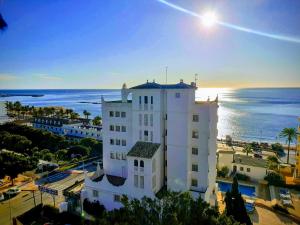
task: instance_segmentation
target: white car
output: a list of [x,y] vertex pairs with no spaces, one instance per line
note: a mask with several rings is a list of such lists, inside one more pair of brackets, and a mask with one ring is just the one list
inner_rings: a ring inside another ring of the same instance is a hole
[[0,194],[0,201],[3,201],[5,198],[3,194],[1,192]]
[[15,187],[16,188],[10,188],[8,191],[4,192],[8,195],[15,195],[21,192],[21,190],[20,189]]

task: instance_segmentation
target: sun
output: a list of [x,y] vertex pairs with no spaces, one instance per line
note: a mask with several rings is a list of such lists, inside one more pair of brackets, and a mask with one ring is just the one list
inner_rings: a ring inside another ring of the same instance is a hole
[[215,12],[213,11],[206,11],[202,16],[201,21],[204,26],[209,28],[214,26],[217,22],[217,16]]

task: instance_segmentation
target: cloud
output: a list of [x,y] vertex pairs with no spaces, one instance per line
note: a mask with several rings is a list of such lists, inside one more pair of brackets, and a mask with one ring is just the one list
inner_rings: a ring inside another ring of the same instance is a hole
[[15,80],[19,77],[13,75],[7,74],[0,74],[0,81],[8,81]]
[[62,78],[57,76],[55,76],[44,74],[39,74],[41,75],[37,75],[40,79],[52,81],[58,81],[62,80]]

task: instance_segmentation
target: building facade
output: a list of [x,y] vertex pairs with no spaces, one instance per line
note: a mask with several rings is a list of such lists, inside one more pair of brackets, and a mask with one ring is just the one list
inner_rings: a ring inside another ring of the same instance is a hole
[[79,119],[73,120],[66,118],[44,117],[36,117],[35,119],[34,117],[32,124],[34,128],[36,128],[46,130],[55,133],[55,134],[64,136],[68,139],[74,141],[79,140],[83,138],[93,138],[98,140],[102,140],[102,126],[93,126],[88,123],[89,121],[85,119]]
[[300,184],[300,116],[298,119],[299,126],[298,124],[297,132],[298,131],[297,137],[296,156],[296,163],[294,175],[294,177]]
[[[131,198],[153,197],[164,186],[173,191],[188,191],[195,197],[200,196],[208,202],[214,203],[214,193],[216,173],[217,123],[218,101],[195,101],[195,84],[188,85],[181,80],[179,84],[169,85],[162,85],[154,82],[150,82],[128,89],[123,84],[122,93],[122,99],[118,101],[106,101],[102,98],[103,140],[103,174],[95,180],[85,177],[85,188],[82,192],[82,198],[87,198],[91,201],[97,200],[109,210],[121,207],[120,196],[124,194]],[[127,100],[130,93],[133,100]]]

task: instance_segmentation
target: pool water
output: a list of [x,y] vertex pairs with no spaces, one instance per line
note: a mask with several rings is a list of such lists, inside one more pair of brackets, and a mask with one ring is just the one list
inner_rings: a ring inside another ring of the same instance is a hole
[[[239,191],[240,191],[242,195],[250,196],[251,197],[255,197],[255,187],[253,186],[239,185]],[[232,185],[231,183],[223,182],[218,182],[219,190],[222,192],[227,192],[227,190],[231,190],[231,185]]]

